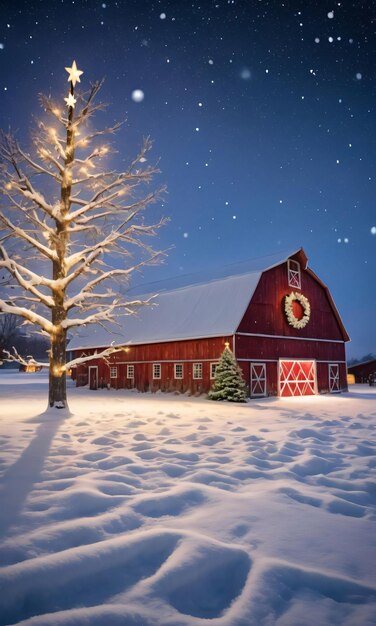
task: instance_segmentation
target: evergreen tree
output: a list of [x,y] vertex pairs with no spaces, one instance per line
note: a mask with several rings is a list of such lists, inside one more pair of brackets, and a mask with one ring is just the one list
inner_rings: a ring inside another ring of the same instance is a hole
[[219,363],[216,368],[214,385],[212,389],[209,393],[209,398],[213,400],[225,400],[235,402],[246,402],[246,387],[243,379],[242,372],[236,361],[234,356],[229,347],[228,343],[226,343],[225,348],[221,356]]

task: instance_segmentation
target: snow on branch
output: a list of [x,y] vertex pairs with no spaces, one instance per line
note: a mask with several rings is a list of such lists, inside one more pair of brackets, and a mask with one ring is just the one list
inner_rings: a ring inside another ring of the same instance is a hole
[[18,352],[14,346],[13,348],[13,353],[11,353],[7,350],[2,350],[4,356],[1,357],[1,361],[11,362],[15,362],[26,367],[31,366],[38,368],[49,368],[50,366],[49,362],[42,362],[35,360],[32,356],[22,357]]
[[65,366],[67,370],[82,364],[88,361],[105,358],[114,354],[122,351],[128,347],[126,345],[114,347],[112,342],[111,347],[101,350],[103,351],[96,351],[91,355],[87,355],[75,358],[67,362]]
[[19,306],[10,302],[11,301],[6,301],[0,298],[0,313],[8,313],[18,315],[23,318],[27,321],[38,326],[44,330],[51,335],[54,333],[55,329],[54,325],[46,318],[34,311],[28,308]]
[[145,300],[121,301],[114,300],[111,304],[106,303],[102,305],[97,302],[97,312],[84,318],[67,318],[61,323],[61,327],[67,330],[71,328],[85,326],[89,324],[93,324],[107,322],[116,322],[116,316],[123,315],[135,315],[138,308],[151,305],[155,297],[154,295]]

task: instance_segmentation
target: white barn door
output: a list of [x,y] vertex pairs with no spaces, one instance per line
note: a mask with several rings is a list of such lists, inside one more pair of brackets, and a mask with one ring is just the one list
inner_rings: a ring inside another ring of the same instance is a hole
[[279,366],[279,382],[280,396],[299,396],[314,395],[316,392],[316,369],[314,360],[288,360],[281,359]]
[[335,393],[340,391],[340,385],[339,368],[339,364],[330,364],[328,365],[329,371],[329,389],[330,393]]
[[250,397],[266,397],[266,363],[250,363]]

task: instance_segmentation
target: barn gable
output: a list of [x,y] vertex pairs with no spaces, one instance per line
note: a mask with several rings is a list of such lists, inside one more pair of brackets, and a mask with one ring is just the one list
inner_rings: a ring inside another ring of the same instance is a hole
[[[327,288],[307,266],[307,257],[302,249],[284,262],[266,270],[262,275],[246,311],[236,331],[276,336],[323,339],[345,341],[349,340],[338,312]],[[298,329],[293,328],[288,322],[284,310],[284,299],[291,291],[300,293],[307,297],[310,304],[310,321],[304,328]],[[290,265],[294,268],[292,277],[289,277],[290,260],[299,265]]]

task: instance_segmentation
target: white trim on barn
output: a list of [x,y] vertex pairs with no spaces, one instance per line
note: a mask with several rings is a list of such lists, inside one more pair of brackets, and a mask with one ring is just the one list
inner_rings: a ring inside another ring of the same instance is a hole
[[237,332],[236,335],[243,336],[257,337],[261,337],[275,339],[283,339],[303,341],[310,341],[328,343],[338,343],[342,344],[346,343],[342,340],[321,339],[313,338],[301,337],[289,336],[279,335],[265,334],[257,333]]

